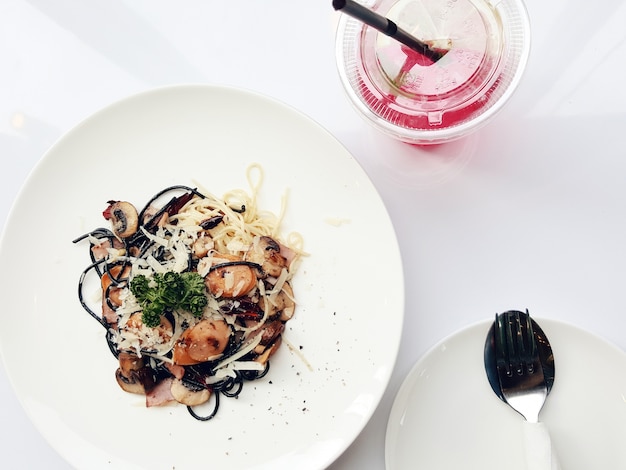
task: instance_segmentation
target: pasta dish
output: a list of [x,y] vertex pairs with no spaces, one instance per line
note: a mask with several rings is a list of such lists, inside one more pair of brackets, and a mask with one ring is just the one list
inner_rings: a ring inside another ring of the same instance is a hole
[[[91,262],[80,276],[78,294],[82,307],[105,328],[107,345],[119,363],[115,376],[120,387],[127,392],[145,395],[148,408],[173,402],[186,405],[191,415],[200,420],[209,420],[218,412],[220,396],[235,397],[242,391],[245,382],[261,378],[268,373],[271,357],[280,347],[286,323],[294,316],[296,305],[292,281],[303,253],[301,237],[295,233],[282,240],[279,231],[285,208],[285,198],[279,216],[257,208],[257,194],[263,178],[261,166],[251,165],[246,173],[252,191],[234,190],[219,199],[206,190],[179,185],[166,188],[155,194],[140,210],[128,201],[109,200],[102,216],[110,223],[107,228],[98,228],[77,238],[73,243],[88,243]],[[86,287],[90,278],[99,281],[97,304],[90,300]],[[209,412],[199,413],[197,407],[204,404]]]

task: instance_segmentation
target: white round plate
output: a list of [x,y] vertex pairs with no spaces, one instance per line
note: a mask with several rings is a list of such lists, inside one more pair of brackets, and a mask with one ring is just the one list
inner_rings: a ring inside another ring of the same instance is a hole
[[[169,87],[140,94],[110,106],[84,121],[53,146],[30,176],[11,212],[0,247],[0,295],[3,301],[0,343],[6,369],[22,404],[42,434],[72,466],[85,469],[138,468],[165,469],[215,468],[324,469],[349,446],[371,417],[387,385],[399,347],[404,305],[403,275],[398,246],[388,214],[369,179],[348,152],[326,131],[303,115],[266,97],[230,88],[194,85]],[[255,161],[266,170],[259,201],[259,208],[279,213],[282,196],[289,192],[283,232],[300,231],[310,256],[305,259],[293,284],[299,306],[283,337],[294,347],[283,346],[273,359],[270,373],[265,378],[246,384],[238,399],[223,398],[217,417],[207,422],[195,421],[181,405],[145,409],[143,397],[124,393],[115,382],[116,361],[108,350],[101,326],[83,311],[76,296],[79,274],[89,263],[88,246],[71,244],[74,238],[106,223],[100,214],[110,199],[128,200],[140,206],[161,189],[174,184],[201,184],[218,197],[234,188],[248,189],[246,167]],[[385,324],[385,341],[380,340],[380,321]]]
[[[415,364],[400,388],[393,404],[387,428],[385,456],[387,470],[421,469],[438,470],[456,470],[464,468],[487,470],[526,470],[522,446],[524,421],[522,417],[496,396],[489,385],[484,368],[483,353],[486,335],[492,322],[487,321],[467,328],[443,340]],[[547,425],[562,469],[571,470],[608,469],[626,468],[626,450],[623,443],[626,432],[626,354],[603,340],[571,325],[551,320],[537,319],[538,323],[550,341],[555,359],[555,383],[539,418]]]

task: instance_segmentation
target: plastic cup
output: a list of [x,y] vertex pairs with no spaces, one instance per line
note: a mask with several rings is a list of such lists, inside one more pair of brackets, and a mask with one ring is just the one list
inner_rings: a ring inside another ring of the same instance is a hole
[[530,27],[526,9],[522,0],[377,0],[368,7],[395,22],[398,26],[422,41],[439,48],[450,49],[446,55],[434,63],[406,46],[347,15],[341,15],[337,31],[336,54],[340,78],[350,100],[360,114],[377,129],[399,140],[413,144],[439,144],[465,136],[486,124],[507,102],[518,85],[525,69],[530,49]]

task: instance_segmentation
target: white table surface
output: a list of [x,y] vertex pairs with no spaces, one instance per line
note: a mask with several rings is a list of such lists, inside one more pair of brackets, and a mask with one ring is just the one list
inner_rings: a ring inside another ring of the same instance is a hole
[[[375,132],[353,111],[345,97],[335,69],[334,32],[337,16],[328,0],[232,0],[223,2],[146,0],[2,0],[0,6],[0,227],[4,226],[12,204],[28,174],[52,143],[85,117],[116,100],[160,85],[191,83],[229,85],[259,92],[287,103],[319,122],[342,142],[369,174],[388,208],[395,225],[405,265],[406,287],[406,321],[397,363],[386,394],[365,430],[330,469],[384,469],[384,442],[387,420],[397,389],[415,361],[443,337],[504,310],[529,308],[532,315],[568,321],[626,349],[626,34],[626,1],[606,0],[601,4],[580,0],[526,1],[532,23],[533,45],[527,73],[512,100],[488,127],[457,143],[429,149],[412,148]],[[23,411],[0,364],[0,467],[10,469],[65,469],[70,468],[40,436]]]

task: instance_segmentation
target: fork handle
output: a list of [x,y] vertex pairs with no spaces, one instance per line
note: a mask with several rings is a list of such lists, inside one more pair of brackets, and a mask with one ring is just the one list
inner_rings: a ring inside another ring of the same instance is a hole
[[544,423],[538,422],[539,423],[524,422],[524,445],[528,470],[560,470],[560,466],[556,454],[553,449],[549,432],[547,427]]

